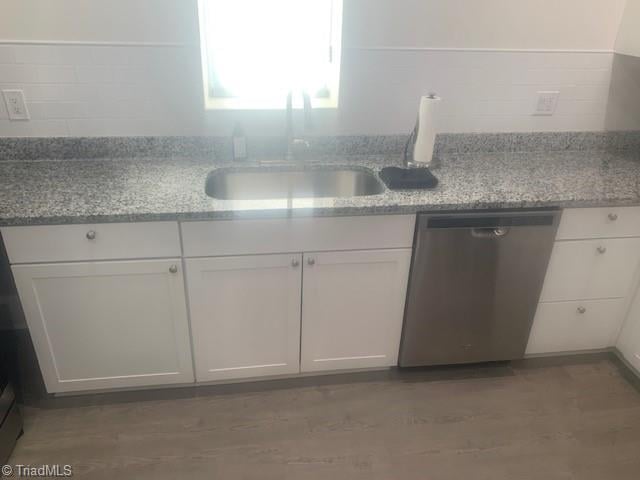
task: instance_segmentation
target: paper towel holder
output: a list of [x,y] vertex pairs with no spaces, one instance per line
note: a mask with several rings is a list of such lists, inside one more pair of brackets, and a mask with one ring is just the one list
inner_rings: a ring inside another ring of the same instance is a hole
[[[405,146],[404,153],[404,164],[405,168],[428,168],[430,165],[430,163],[426,164],[418,162],[413,161],[414,151],[420,126],[420,114],[418,114],[414,128],[409,137]],[[431,91],[425,97],[429,99],[434,100],[439,98],[436,92]]]

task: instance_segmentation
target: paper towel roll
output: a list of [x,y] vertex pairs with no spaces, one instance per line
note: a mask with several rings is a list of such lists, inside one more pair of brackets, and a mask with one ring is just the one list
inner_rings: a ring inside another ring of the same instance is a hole
[[413,158],[414,162],[422,165],[427,166],[431,163],[433,155],[437,130],[436,129],[436,122],[438,106],[442,98],[433,95],[421,97],[416,136],[414,147]]

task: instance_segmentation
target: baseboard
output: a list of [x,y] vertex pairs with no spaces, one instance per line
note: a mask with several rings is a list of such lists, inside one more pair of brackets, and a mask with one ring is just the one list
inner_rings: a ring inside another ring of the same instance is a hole
[[[188,384],[87,392],[79,392],[51,395],[33,402],[25,402],[27,406],[39,408],[63,408],[143,401],[152,401],[191,398],[199,396],[239,394],[287,388],[300,388],[339,384],[389,380],[414,381],[420,380],[439,381],[454,377],[461,378],[461,372],[477,372],[479,365],[457,365],[405,370],[394,368],[331,372],[321,372],[286,376],[245,379],[205,384]],[[604,359],[612,360],[626,379],[640,392],[640,372],[631,365],[616,348],[535,355],[529,355],[524,359],[505,363],[522,368],[535,368],[592,362]],[[481,365],[493,375],[497,374],[494,370],[504,363]]]
[[524,359],[552,358],[559,357],[565,357],[596,354],[608,353],[613,350],[610,348],[604,348],[602,349],[581,350],[575,351],[569,351],[546,353],[525,355]]
[[611,352],[616,359],[618,360],[620,365],[631,375],[637,380],[639,387],[640,385],[640,371],[631,364],[625,357],[620,350],[615,347],[611,349]]
[[106,389],[84,390],[80,391],[55,393],[51,395],[56,398],[63,398],[87,395],[96,395],[112,393],[121,393],[147,391],[153,391],[169,389],[183,389],[194,388],[196,389],[208,387],[277,381],[292,381],[298,379],[303,379],[317,377],[333,377],[350,374],[359,374],[377,372],[385,372],[395,367],[376,367],[374,368],[335,370],[319,372],[308,372],[291,374],[241,378],[206,382],[196,382],[168,385],[157,385]]
[[24,406],[39,408],[56,408],[79,407],[117,403],[126,403],[134,401],[150,401],[179,399],[210,395],[222,395],[246,393],[287,388],[300,388],[326,385],[375,381],[380,381],[394,377],[395,367],[381,368],[308,373],[303,374],[241,379],[214,383],[195,383],[139,387],[49,394],[42,398],[34,398],[24,402]]

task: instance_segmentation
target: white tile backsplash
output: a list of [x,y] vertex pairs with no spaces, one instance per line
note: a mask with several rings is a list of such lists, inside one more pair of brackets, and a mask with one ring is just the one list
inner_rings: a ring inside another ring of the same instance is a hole
[[0,130],[1,136],[12,137],[33,137],[37,136],[48,137],[69,136],[69,130],[66,121],[62,120],[35,120],[32,116],[32,121],[18,121],[12,122],[7,119],[0,119]]
[[[420,96],[435,90],[442,97],[440,131],[449,132],[603,130],[613,59],[613,53],[556,52],[396,50],[348,48],[343,53],[341,108],[337,111],[318,111],[315,134],[405,134],[412,129]],[[0,107],[0,136],[203,135],[228,135],[236,121],[243,121],[249,134],[272,135],[283,133],[283,112],[204,112],[198,47],[62,45],[0,45],[0,88],[23,88],[32,117],[32,122],[8,122],[5,107]],[[536,95],[539,90],[559,90],[561,94],[556,115],[547,117],[532,116]]]
[[36,102],[63,102],[88,101],[96,97],[97,93],[100,91],[100,87],[96,85],[66,84],[26,84],[28,85],[13,84],[6,86],[0,83],[0,88],[19,88],[24,90],[27,101]]
[[76,66],[76,72],[78,83],[85,84],[104,84],[113,83],[115,78],[113,68],[102,66]]
[[15,58],[14,51],[13,47],[6,45],[0,45],[0,64],[14,63],[15,62]]
[[43,65],[37,65],[37,83],[62,83],[64,84],[75,83],[77,79],[74,66],[62,65],[50,65],[47,64]]
[[88,102],[27,102],[28,109],[32,118],[37,119],[62,119],[85,118],[89,118],[93,115],[90,110]]
[[91,49],[83,46],[68,45],[64,46],[48,45],[17,45],[13,47],[16,63],[44,65],[72,65],[93,64],[93,53]]
[[31,65],[1,64],[0,65],[0,82],[5,83],[13,83],[17,82],[25,84],[37,83],[38,79],[38,71],[37,66]]
[[[613,53],[572,53],[421,51],[403,52],[380,50],[346,50],[345,55],[343,92],[346,108],[359,112],[340,125],[340,129],[349,133],[367,133],[357,131],[357,118],[366,119],[367,127],[375,133],[398,133],[409,130],[414,120],[418,97],[433,90],[444,98],[441,105],[440,130],[448,132],[540,131],[573,130],[602,130],[604,126],[604,111],[602,107],[607,102]],[[533,115],[537,92],[544,90],[559,90],[563,108],[553,116],[542,117]],[[385,120],[391,116],[391,108],[399,125],[389,125]],[[397,78],[397,68],[401,64],[406,78]],[[390,96],[396,102],[380,101],[381,95]]]

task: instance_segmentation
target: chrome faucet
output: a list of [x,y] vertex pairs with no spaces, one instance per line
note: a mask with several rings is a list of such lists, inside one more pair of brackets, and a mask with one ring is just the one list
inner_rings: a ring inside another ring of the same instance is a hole
[[[289,162],[294,161],[298,158],[298,154],[302,151],[307,151],[310,147],[309,142],[303,138],[296,138],[294,128],[293,91],[290,91],[287,96],[286,111],[286,127],[287,147],[286,160]],[[311,128],[311,114],[312,110],[311,99],[308,93],[302,91],[302,95],[304,110],[304,134]]]

